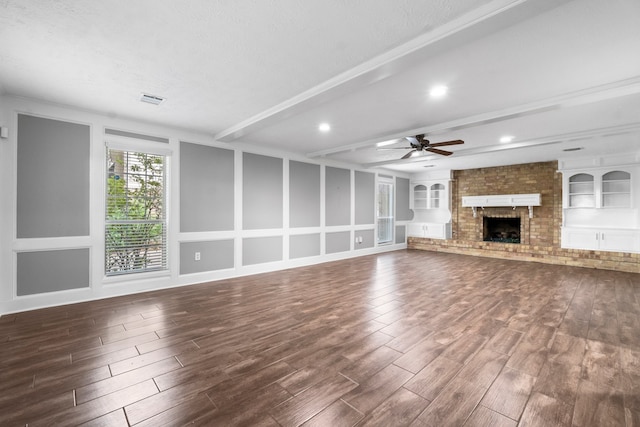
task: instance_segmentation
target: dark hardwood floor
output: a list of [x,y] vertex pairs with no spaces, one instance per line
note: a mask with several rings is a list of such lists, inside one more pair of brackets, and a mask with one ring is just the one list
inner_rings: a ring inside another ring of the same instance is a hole
[[399,251],[267,274],[3,316],[0,320],[0,426],[129,426],[193,425],[198,426],[410,426],[640,426],[640,275],[626,273],[416,251]]

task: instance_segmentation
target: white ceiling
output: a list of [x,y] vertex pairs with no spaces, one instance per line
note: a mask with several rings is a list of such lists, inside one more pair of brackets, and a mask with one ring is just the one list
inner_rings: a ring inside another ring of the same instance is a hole
[[[461,169],[640,150],[640,1],[636,0],[362,0],[192,0],[185,2],[162,0],[56,0],[0,0],[0,93],[28,97],[117,116],[205,132],[221,142],[246,144],[413,173],[436,169]],[[376,143],[425,132],[432,142],[462,138],[466,144],[449,147],[453,156],[427,155],[399,161],[405,150],[376,150]],[[427,91],[435,84],[446,84],[450,90],[443,99],[430,99]],[[141,92],[167,97],[159,107],[139,102]],[[331,131],[323,134],[316,129],[321,122],[331,123]],[[500,136],[514,135],[512,143],[499,143]],[[583,151],[567,153],[563,149],[583,146]]]

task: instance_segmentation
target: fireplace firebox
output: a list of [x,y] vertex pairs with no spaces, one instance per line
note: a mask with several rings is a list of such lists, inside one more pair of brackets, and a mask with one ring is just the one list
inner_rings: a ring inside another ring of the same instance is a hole
[[513,243],[519,244],[521,241],[521,220],[519,217],[513,218],[483,217],[483,240],[490,242]]

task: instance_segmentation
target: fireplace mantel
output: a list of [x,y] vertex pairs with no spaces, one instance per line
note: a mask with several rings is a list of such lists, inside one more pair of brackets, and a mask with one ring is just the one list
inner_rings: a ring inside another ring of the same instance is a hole
[[496,195],[466,196],[462,197],[462,207],[471,207],[473,212],[473,216],[477,217],[477,208],[494,207],[513,207],[524,206],[528,207],[529,213],[529,217],[533,218],[533,206],[540,206],[541,204],[540,193],[534,194],[518,194]]

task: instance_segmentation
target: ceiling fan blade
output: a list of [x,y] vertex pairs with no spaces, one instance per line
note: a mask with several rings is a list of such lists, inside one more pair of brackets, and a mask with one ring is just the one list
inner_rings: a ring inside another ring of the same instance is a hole
[[412,146],[419,146],[420,144],[420,143],[416,137],[408,136],[404,138],[409,141]]
[[455,145],[464,144],[464,141],[460,140],[454,140],[450,141],[446,141],[442,142],[434,143],[429,144],[430,147],[446,146],[451,145]]
[[409,152],[408,153],[401,157],[401,159],[407,159],[411,157],[412,157],[413,153],[417,151],[415,150],[413,150]]
[[429,147],[426,147],[425,150],[430,152],[446,156],[453,154],[452,152],[441,150]]

